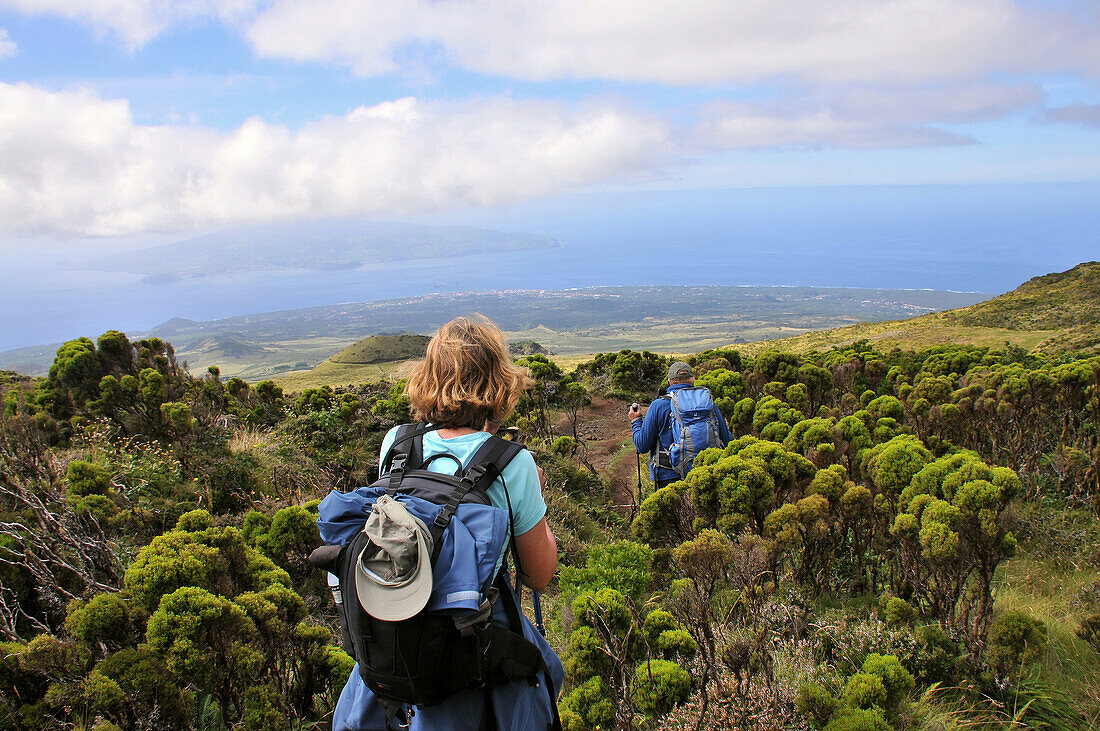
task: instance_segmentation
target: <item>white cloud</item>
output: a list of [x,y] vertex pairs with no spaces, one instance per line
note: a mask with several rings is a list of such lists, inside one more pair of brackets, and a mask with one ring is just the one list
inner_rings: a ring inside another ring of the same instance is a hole
[[1040,103],[1045,95],[1042,88],[1031,83],[1007,84],[944,84],[907,87],[859,86],[827,90],[818,95],[822,103],[847,118],[859,119],[869,123],[965,123],[995,120],[1027,107]]
[[523,102],[499,98],[450,105],[406,98],[316,120],[295,131],[254,118],[229,133],[194,127],[136,125],[126,100],[105,100],[88,91],[53,92],[25,84],[0,84],[0,233],[38,232],[107,235],[188,229],[202,225],[306,215],[392,213],[502,203],[612,180],[652,176],[671,152],[665,124],[604,103],[575,107],[546,102]]
[[0,7],[68,17],[117,34],[132,47],[142,45],[173,24],[217,18],[242,32],[260,55],[346,65],[363,75],[387,74],[410,62],[410,49],[430,48],[457,66],[473,71],[530,80],[589,78],[687,85],[755,82],[783,77],[835,82],[890,82],[985,78],[994,73],[1070,71],[1100,76],[1100,14],[1092,0],[1071,0],[1042,4],[1021,0],[848,0],[839,3],[814,0],[633,0],[540,0],[531,3],[512,0],[23,0],[0,0]]
[[933,126],[996,119],[1037,104],[1043,99],[1043,90],[1032,85],[951,84],[911,87],[868,85],[840,87],[823,86],[798,98],[755,103],[739,102],[717,102],[701,109],[702,121],[694,131],[694,138],[703,146],[723,148],[757,148],[798,146],[864,149],[951,145],[973,143],[973,138]]
[[1079,103],[1060,107],[1052,108],[1044,111],[1039,117],[1039,121],[1070,124],[1100,129],[1100,104],[1089,104]]
[[228,22],[243,22],[264,0],[0,0],[0,7],[11,8],[27,14],[50,14],[88,23],[101,32],[114,32],[131,48],[140,47],[169,27],[177,24],[213,18]]
[[533,80],[588,78],[679,84],[749,83],[787,77],[836,82],[972,79],[1003,71],[1085,70],[1100,75],[1097,13],[1085,3],[1075,14],[1072,3],[1044,7],[1005,0],[849,0],[841,3],[816,0],[772,0],[768,2],[706,0],[684,3],[679,0],[544,0],[530,4],[507,0],[275,0],[257,13],[245,31],[255,50],[263,55],[346,64],[364,76],[393,72],[397,58],[411,43],[439,45],[455,65],[474,71]]
[[706,113],[706,119],[695,129],[695,137],[704,146],[729,149],[752,149],[782,147],[836,147],[854,149],[894,148],[973,143],[974,139],[931,127],[896,125],[877,125],[838,116],[828,109],[785,109],[774,106],[739,103],[720,103],[711,106]]
[[9,38],[8,32],[4,29],[0,27],[0,59],[14,55],[17,52],[18,48],[17,44]]

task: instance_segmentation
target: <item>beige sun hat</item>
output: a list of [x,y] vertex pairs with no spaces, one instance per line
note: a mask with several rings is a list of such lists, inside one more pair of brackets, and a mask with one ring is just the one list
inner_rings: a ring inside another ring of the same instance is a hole
[[382,620],[397,621],[412,617],[422,610],[428,602],[433,586],[431,559],[433,548],[433,540],[424,522],[409,512],[403,504],[384,494],[376,501],[363,529],[371,540],[356,559],[356,590],[361,605],[368,614]]

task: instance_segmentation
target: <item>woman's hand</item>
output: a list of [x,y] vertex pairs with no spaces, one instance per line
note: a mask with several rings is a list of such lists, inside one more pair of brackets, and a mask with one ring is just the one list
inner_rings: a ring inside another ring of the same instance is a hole
[[546,484],[546,477],[544,472],[542,468],[536,465],[538,475],[540,484],[540,490],[545,490]]

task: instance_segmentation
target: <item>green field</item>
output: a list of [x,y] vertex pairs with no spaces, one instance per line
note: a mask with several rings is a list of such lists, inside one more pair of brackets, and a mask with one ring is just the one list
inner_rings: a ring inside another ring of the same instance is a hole
[[[253,381],[314,367],[367,337],[382,333],[418,333],[426,336],[457,315],[480,313],[495,321],[513,342],[533,339],[561,356],[631,348],[663,352],[691,352],[718,346],[774,338],[865,322],[899,319],[969,305],[986,298],[983,294],[928,291],[773,287],[702,286],[698,287],[603,287],[561,291],[511,291],[433,295],[380,302],[350,304],[249,315],[204,322],[174,319],[146,333],[130,333],[131,338],[152,335],[172,343],[179,359],[186,362],[193,374],[217,364],[223,376],[238,376]],[[0,353],[0,367],[36,375],[45,374],[60,343]],[[375,353],[367,360],[388,360],[384,354]],[[99,333],[73,333],[95,339]]]
[[[1066,272],[1033,279],[1012,292],[975,305],[903,319],[891,319],[875,322],[855,322],[835,300],[830,313],[812,313],[811,304],[817,296],[810,290],[779,301],[770,287],[766,295],[750,287],[757,302],[754,310],[748,303],[745,292],[736,292],[745,311],[723,315],[694,313],[677,316],[648,316],[636,321],[601,322],[594,315],[592,324],[557,330],[543,324],[523,329],[504,330],[510,342],[533,341],[555,353],[552,359],[567,372],[599,352],[614,352],[624,348],[667,354],[687,354],[718,347],[735,347],[749,355],[773,349],[805,354],[866,340],[882,352],[896,348],[915,349],[954,344],[971,344],[983,347],[1017,346],[1029,351],[1095,350],[1100,344],[1100,323],[1095,322],[1099,263],[1086,263]],[[343,385],[372,382],[398,374],[400,363],[410,356],[403,336],[380,336],[365,339],[334,360],[376,360],[374,365],[322,362],[313,370],[299,369],[278,379],[289,390],[326,384]],[[699,309],[705,288],[659,288],[665,305],[680,297]],[[561,297],[555,300],[575,318],[575,308],[595,300]],[[597,301],[604,302],[608,295],[602,291]]]

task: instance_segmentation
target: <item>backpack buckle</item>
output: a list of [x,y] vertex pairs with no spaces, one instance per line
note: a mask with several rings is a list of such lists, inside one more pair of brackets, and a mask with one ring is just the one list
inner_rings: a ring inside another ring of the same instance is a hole
[[469,482],[476,485],[488,472],[488,467],[483,464],[475,464],[466,469],[462,477],[462,481]]
[[464,636],[472,636],[477,629],[481,629],[487,626],[491,618],[491,614],[492,606],[488,599],[483,599],[477,611],[466,615],[458,615],[453,618],[454,625],[459,632]]
[[392,497],[396,497],[397,491],[399,490],[404,474],[404,470],[407,458],[404,454],[394,459],[391,465],[391,469],[389,473],[389,481],[385,492]]

